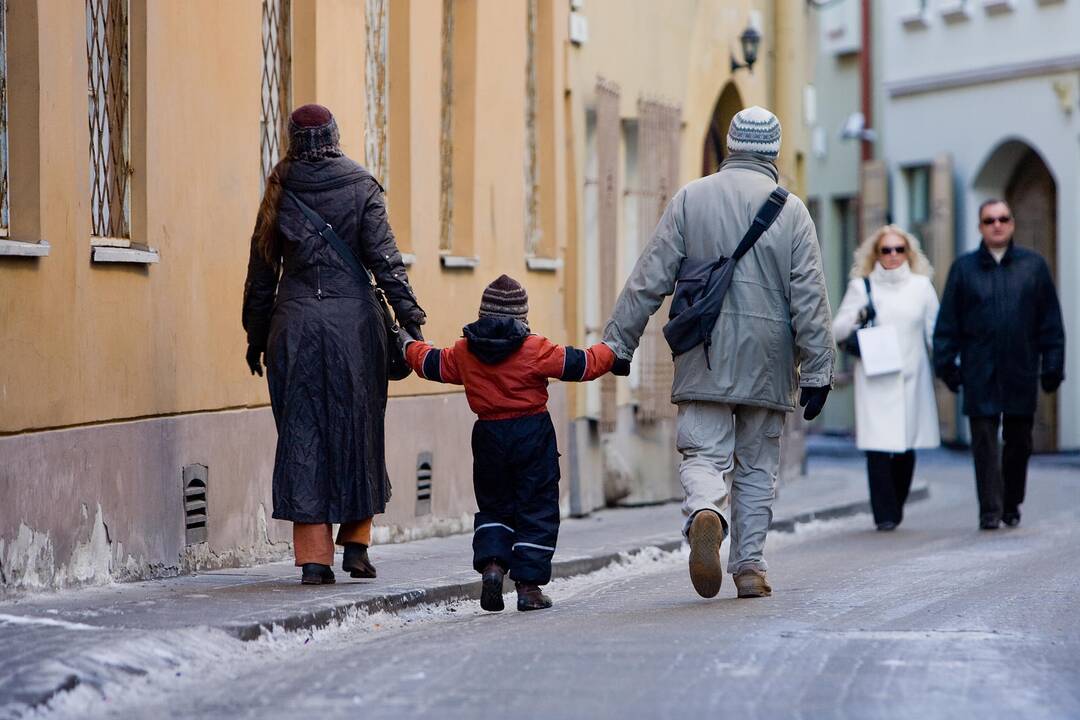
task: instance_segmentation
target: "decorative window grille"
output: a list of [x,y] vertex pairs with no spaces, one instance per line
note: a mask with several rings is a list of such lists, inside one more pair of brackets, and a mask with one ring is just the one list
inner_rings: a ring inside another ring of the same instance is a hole
[[527,0],[526,82],[526,105],[525,119],[526,137],[525,160],[525,248],[527,256],[534,256],[540,243],[540,228],[538,222],[540,199],[539,170],[537,151],[537,74],[536,51],[537,19],[537,0]]
[[[597,222],[600,265],[600,314],[602,318],[610,317],[614,308],[617,290],[617,257],[619,194],[619,142],[621,131],[619,112],[620,89],[615,83],[599,78],[596,87],[596,135],[598,182],[598,203]],[[617,410],[616,381],[610,374],[601,378],[601,429],[606,432],[614,431],[616,424]]]
[[0,0],[0,237],[7,236],[10,225],[9,213],[8,174],[8,142],[7,85],[7,55],[6,0]]
[[380,182],[385,190],[389,188],[388,138],[388,107],[389,87],[388,64],[388,0],[366,0],[366,85],[367,115],[365,149],[365,161],[367,168]]
[[291,103],[291,0],[262,0],[262,42],[263,58],[260,125],[261,137],[261,168],[264,181],[287,149],[287,125]]
[[130,139],[129,84],[129,55],[128,0],[86,0],[88,80],[89,109],[92,234],[97,237],[128,238],[130,229],[130,182],[129,143]]
[[[644,249],[677,186],[679,171],[679,154],[681,119],[680,107],[653,100],[640,99],[638,105],[638,164],[642,192],[638,204],[639,253]],[[670,298],[660,310],[652,316],[643,336],[639,353],[641,372],[638,402],[638,418],[643,422],[654,422],[661,419],[675,417],[675,406],[670,403],[670,393],[674,375],[674,367],[670,352],[662,335],[662,326],[668,316]]]
[[442,53],[441,74],[440,137],[440,250],[444,252],[452,251],[453,227],[453,116],[454,0],[443,0],[441,38]]

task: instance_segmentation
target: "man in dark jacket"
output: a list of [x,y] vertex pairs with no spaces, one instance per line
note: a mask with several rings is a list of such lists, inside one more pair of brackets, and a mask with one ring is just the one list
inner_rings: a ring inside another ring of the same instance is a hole
[[[1003,520],[1010,528],[1020,522],[1019,506],[1024,498],[1028,460],[1032,449],[1032,435],[1039,380],[1045,393],[1054,393],[1064,379],[1064,331],[1059,303],[1048,266],[1038,253],[1013,245],[1014,223],[1009,205],[999,200],[983,202],[978,213],[983,241],[978,249],[959,258],[950,270],[934,334],[935,372],[954,393],[964,386],[963,413],[969,417],[980,510],[980,529],[997,529]],[[1004,447],[999,446],[998,435],[1003,425]]]

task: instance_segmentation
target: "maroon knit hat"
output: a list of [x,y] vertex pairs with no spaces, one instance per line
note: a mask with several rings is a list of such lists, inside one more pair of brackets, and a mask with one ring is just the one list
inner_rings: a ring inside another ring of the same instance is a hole
[[503,274],[484,289],[478,317],[509,317],[526,322],[528,313],[528,297],[525,288],[517,281]]
[[336,121],[328,108],[317,104],[308,104],[297,108],[290,116],[288,157],[301,160],[317,160],[335,157],[339,157],[343,154],[340,148],[340,135]]

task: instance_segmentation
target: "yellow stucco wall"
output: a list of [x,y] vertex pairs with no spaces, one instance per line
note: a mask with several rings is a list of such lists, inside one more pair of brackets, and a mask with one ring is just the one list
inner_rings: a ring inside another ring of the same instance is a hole
[[[0,434],[130,418],[266,404],[265,380],[250,376],[243,360],[245,342],[239,321],[250,234],[260,194],[261,7],[259,0],[162,2],[132,1],[132,124],[145,128],[145,153],[133,142],[133,239],[160,250],[161,262],[153,265],[91,264],[85,3],[81,0],[37,0],[37,79],[41,111],[35,129],[40,140],[40,191],[21,189],[21,196],[36,195],[42,218],[39,235],[53,245],[49,256],[38,260],[0,259]],[[483,286],[503,271],[520,278],[530,291],[533,329],[565,342],[563,273],[529,273],[525,266],[524,212],[526,4],[499,0],[465,0],[477,3],[477,107],[472,248],[481,261],[476,271],[446,271],[439,264],[440,2],[410,0],[407,84],[408,125],[407,156],[390,157],[391,223],[403,227],[402,246],[417,256],[409,274],[431,319],[425,331],[429,339],[448,344],[474,316]],[[294,102],[324,102],[337,113],[346,152],[362,162],[364,123],[364,3],[357,0],[294,0]],[[447,389],[412,378],[391,388],[396,394],[441,393]],[[542,148],[557,169],[564,168],[565,142]],[[140,42],[145,49],[145,104],[139,103]],[[561,51],[566,24],[562,10],[550,42]],[[36,241],[39,237],[19,237],[17,207],[13,207],[14,239]],[[12,163],[12,185],[29,175]],[[548,97],[540,111],[562,112]],[[19,122],[20,106],[9,107],[13,125]],[[24,59],[13,55],[8,64],[15,69]],[[400,67],[390,70],[396,85]],[[394,196],[407,191],[404,205]],[[555,216],[568,217],[563,205]]]

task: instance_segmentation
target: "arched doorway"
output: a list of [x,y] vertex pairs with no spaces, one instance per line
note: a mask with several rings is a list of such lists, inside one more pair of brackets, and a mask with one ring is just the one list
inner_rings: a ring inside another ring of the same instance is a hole
[[[1057,192],[1056,183],[1049,168],[1039,153],[1029,145],[1019,140],[1011,140],[1002,144],[993,152],[976,179],[975,188],[981,200],[996,197],[1004,199],[1011,209],[1015,222],[1014,244],[1037,252],[1045,259],[1056,282],[1057,272]],[[1056,397],[1040,393],[1039,403],[1035,418],[1034,447],[1036,452],[1054,452],[1058,446],[1058,410]]]
[[706,131],[703,143],[702,164],[702,176],[708,175],[717,171],[721,163],[727,154],[726,145],[726,136],[731,120],[744,106],[740,95],[734,83],[729,81],[722,91],[714,107],[712,117]]

